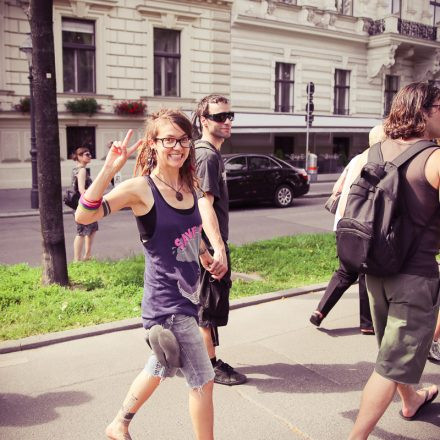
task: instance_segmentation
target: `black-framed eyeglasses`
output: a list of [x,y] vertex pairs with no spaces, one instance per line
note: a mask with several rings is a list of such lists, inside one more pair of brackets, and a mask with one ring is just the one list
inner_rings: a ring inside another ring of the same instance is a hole
[[165,148],[173,148],[177,146],[177,143],[180,143],[181,147],[184,148],[189,148],[191,145],[191,140],[192,139],[187,136],[185,136],[180,139],[172,138],[173,137],[161,138],[156,138],[156,140],[158,140],[162,142],[162,146]]
[[433,104],[429,107],[434,108],[440,108],[440,104]]
[[205,115],[205,117],[218,123],[224,123],[228,118],[231,122],[233,121],[235,117],[235,113],[233,112],[220,112],[222,113],[210,114]]
[[83,156],[92,157],[91,153],[89,152],[85,152],[79,155]]

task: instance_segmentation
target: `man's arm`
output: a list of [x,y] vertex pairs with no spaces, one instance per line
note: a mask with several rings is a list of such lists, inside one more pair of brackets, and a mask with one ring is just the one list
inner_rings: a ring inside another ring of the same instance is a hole
[[214,250],[213,260],[210,266],[210,271],[214,279],[221,279],[226,273],[228,269],[228,265],[227,260],[224,242],[221,236],[217,217],[213,208],[214,196],[209,193],[205,193],[205,196],[200,198],[198,201],[198,205],[202,220],[203,229],[210,243]]

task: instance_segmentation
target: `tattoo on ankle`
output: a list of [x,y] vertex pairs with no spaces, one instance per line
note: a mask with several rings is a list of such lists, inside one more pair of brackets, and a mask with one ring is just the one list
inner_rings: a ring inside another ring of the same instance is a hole
[[124,421],[131,421],[135,414],[135,412],[131,412],[133,406],[137,403],[138,399],[138,398],[133,395],[131,395],[128,399],[126,403],[125,401],[121,409],[121,415]]

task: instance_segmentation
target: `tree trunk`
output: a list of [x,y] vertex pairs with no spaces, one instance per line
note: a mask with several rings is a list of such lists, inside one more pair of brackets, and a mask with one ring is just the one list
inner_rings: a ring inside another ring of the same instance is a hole
[[62,207],[62,196],[59,135],[57,105],[53,27],[53,0],[31,0],[30,9],[30,20],[33,55],[34,100],[36,135],[38,180],[39,202],[43,252],[42,257],[43,274],[42,279],[43,284],[55,284],[68,285],[68,279]]

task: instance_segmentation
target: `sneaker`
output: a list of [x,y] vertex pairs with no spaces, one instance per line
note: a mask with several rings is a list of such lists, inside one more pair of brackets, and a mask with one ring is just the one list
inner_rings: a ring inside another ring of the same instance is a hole
[[322,315],[320,315],[316,310],[311,316],[309,320],[311,323],[318,327],[319,327],[321,323],[324,318]]
[[436,361],[440,361],[440,345],[439,341],[433,341],[427,358]]
[[230,386],[243,384],[247,381],[247,377],[245,375],[238,372],[232,367],[228,364],[218,359],[214,367],[215,376],[214,378],[214,382],[219,384],[228,385]]

